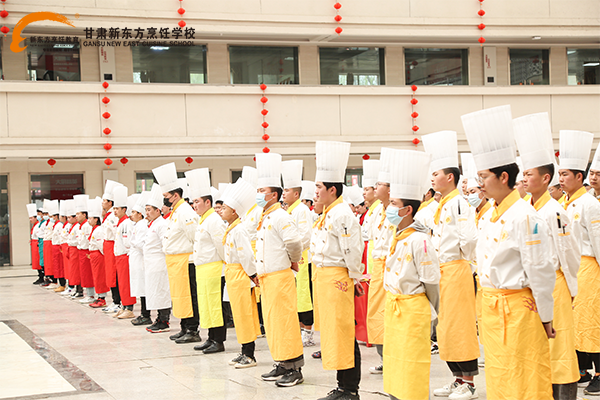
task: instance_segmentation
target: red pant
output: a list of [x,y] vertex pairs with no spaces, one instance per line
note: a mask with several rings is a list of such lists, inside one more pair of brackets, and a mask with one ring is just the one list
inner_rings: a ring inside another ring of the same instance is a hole
[[76,246],[69,246],[69,254],[70,268],[69,266],[70,271],[69,284],[72,285],[81,285],[81,278],[79,264],[79,251]]
[[59,245],[52,245],[53,263],[54,277],[57,278],[65,278],[64,271],[63,259],[61,251],[61,246]]
[[90,259],[92,271],[93,276],[94,286],[96,293],[101,294],[108,292],[110,288],[106,285],[106,275],[105,271],[104,256],[100,251],[96,250],[90,252]]
[[41,268],[39,261],[40,261],[39,256],[38,240],[33,240],[33,238],[30,242],[31,246],[31,251],[32,269],[36,270],[40,270]]
[[119,284],[119,290],[121,301],[123,306],[127,306],[132,305],[136,303],[136,297],[131,297],[130,290],[129,260],[128,255],[121,255],[119,256],[115,256],[115,261]]
[[54,276],[53,262],[52,245],[51,241],[48,241],[44,240],[43,243],[44,270],[46,276]]
[[109,241],[105,240],[103,243],[104,263],[106,276],[106,284],[111,288],[116,287],[116,279],[117,275],[115,262],[114,249],[114,241]]
[[89,250],[79,249],[79,268],[81,279],[81,286],[85,288],[94,288],[94,283],[89,255]]
[[70,270],[69,272],[70,267],[69,252],[69,247],[67,243],[60,244],[61,248],[61,253],[63,262],[64,276],[67,280],[70,275]]

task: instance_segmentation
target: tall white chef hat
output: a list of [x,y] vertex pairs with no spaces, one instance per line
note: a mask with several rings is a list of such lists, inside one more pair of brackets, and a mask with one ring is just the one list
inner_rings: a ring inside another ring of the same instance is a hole
[[283,188],[285,189],[300,188],[302,184],[303,160],[290,160],[288,161],[283,161],[281,164],[281,172],[283,180]]
[[390,188],[390,197],[393,198],[409,200],[422,200],[423,194],[428,188],[423,184],[428,181],[425,179],[429,176],[431,155],[424,152],[413,150],[397,150],[397,156],[393,157],[392,164]]
[[211,194],[213,202],[213,203],[220,199],[220,194],[219,190],[212,186],[211,187]]
[[485,170],[515,163],[516,159],[516,152],[513,131],[511,111],[510,105],[501,106],[482,110],[461,116],[461,118],[473,157],[478,171]]
[[144,205],[149,205],[154,207],[160,210],[162,207],[164,203],[163,202],[164,197],[163,197],[161,188],[159,184],[154,183],[151,189],[150,194],[146,200],[146,204]]
[[235,210],[238,216],[242,216],[255,204],[256,190],[250,183],[246,182],[243,178],[239,178],[234,185],[229,185],[222,196],[223,203]]
[[477,177],[477,169],[472,153],[460,153],[461,160],[463,176],[469,179],[473,179]]
[[114,188],[114,204],[112,204],[116,207],[126,207],[128,206],[127,202],[128,188],[125,186],[121,186]]
[[146,215],[145,206],[150,197],[151,193],[150,191],[142,191],[140,195],[138,197],[136,203],[133,205],[132,209],[142,214],[145,219]]
[[309,200],[314,201],[314,199],[316,188],[315,183],[316,182],[303,180],[302,183],[302,187],[301,200]]
[[36,217],[37,213],[37,209],[36,204],[26,204],[26,206],[29,218],[30,217]]
[[316,166],[317,170],[315,180],[316,182],[333,183],[343,183],[345,180],[345,174],[349,158],[351,143],[332,141],[316,141]]
[[115,187],[120,186],[124,186],[120,183],[112,180],[107,180],[105,186],[104,193],[102,197],[102,199],[113,201],[114,199],[114,194],[113,192]]
[[431,155],[430,172],[434,172],[446,168],[459,168],[457,139],[457,135],[455,131],[446,130],[429,134],[422,136],[422,141],[424,146],[425,152]]
[[67,200],[60,200],[59,205],[59,214],[62,216],[67,216],[70,214],[67,214],[68,208]]
[[190,199],[190,192],[188,183],[186,178],[185,177],[183,178],[178,178],[178,187],[182,189],[182,199]]
[[521,160],[520,169],[522,165],[523,171],[542,166],[555,163],[555,161],[550,122],[549,117],[547,112],[532,114],[517,118],[513,120],[513,126],[514,134]]
[[76,214],[75,201],[74,199],[67,199],[69,200],[65,200],[66,204],[65,206],[65,210],[66,216],[73,216]]
[[358,185],[354,185],[352,186],[347,188],[346,192],[344,195],[344,199],[348,198],[347,199],[349,203],[355,206],[357,206],[363,203],[364,203],[363,189],[359,186]]
[[43,213],[47,213],[49,212],[50,204],[51,199],[43,199],[42,209]]
[[87,212],[88,210],[88,205],[89,195],[80,194],[79,195],[75,195],[73,198],[75,206],[75,212]]
[[[226,189],[232,184],[230,183],[219,183],[218,186],[219,197],[213,200],[216,200],[214,201],[221,200],[222,202]],[[256,190],[255,191],[256,193]]]
[[141,195],[139,193],[135,193],[133,194],[128,196],[127,199],[127,208],[126,212],[127,216],[131,216],[133,209],[134,211],[134,207]]
[[161,187],[161,189],[164,193],[180,188],[181,183],[182,182],[178,181],[176,168],[175,163],[172,162],[153,169],[152,171],[157,182]]
[[245,181],[249,183],[256,188],[256,187],[258,183],[258,172],[256,168],[248,166],[244,166],[242,170],[242,174],[241,176]]
[[593,170],[600,171],[600,142],[595,152],[590,168],[590,170]]
[[398,149],[386,148],[382,148],[381,151],[379,170],[377,181],[383,183],[391,183],[391,178],[392,160],[397,153]]
[[367,160],[363,160],[363,170],[362,183],[363,187],[376,187],[377,182],[380,168],[380,160],[374,160],[371,159]]
[[212,194],[210,188],[211,186],[209,170],[208,168],[200,168],[185,172],[185,175],[189,189],[190,200],[194,200],[204,196],[208,196]]
[[50,200],[47,205],[47,210],[48,214],[52,216],[55,215],[59,214],[59,200]]
[[280,154],[274,153],[255,153],[258,179],[257,182],[257,188],[272,187],[281,188],[281,170],[282,158]]
[[102,217],[102,198],[96,197],[96,198],[88,200],[88,217],[91,218],[93,217],[100,218]]
[[520,156],[517,156],[516,158],[516,162],[519,168],[519,172],[516,179],[516,182],[519,182],[523,180],[524,178],[523,170],[524,172],[522,160]]
[[560,142],[559,159],[560,169],[580,170],[586,171],[593,141],[593,134],[588,132],[571,130],[560,130]]

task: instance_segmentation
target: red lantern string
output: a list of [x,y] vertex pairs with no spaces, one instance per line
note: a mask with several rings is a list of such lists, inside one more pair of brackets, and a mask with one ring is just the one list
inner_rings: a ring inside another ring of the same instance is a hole
[[[177,10],[177,11],[180,16],[184,16],[183,15],[186,11],[183,7],[183,0],[179,0],[179,7]],[[178,26],[182,28],[186,26],[186,22],[183,20],[181,20],[178,22]]]
[[124,167],[129,161],[126,157],[124,157],[120,159],[120,161]]
[[[3,20],[6,19],[9,15],[8,11],[5,10],[5,0],[1,0],[2,2],[2,11],[0,11],[0,16]],[[3,25],[0,29],[0,31],[4,34],[5,38],[10,30],[9,28]]]
[[[105,96],[101,98],[101,103],[104,104],[105,112],[101,115],[107,122],[111,115],[107,110],[107,106],[111,101],[109,97]],[[111,131],[110,127],[105,127],[101,132],[107,136],[110,135]],[[112,149],[112,145],[108,142],[103,146],[107,153]],[[105,93],[107,92],[107,88],[109,87],[109,83],[105,81],[101,85]],[[112,163],[112,159],[111,161],[108,157],[104,162],[109,168]],[[106,162],[110,160],[110,163]]]
[[334,18],[338,25],[335,29],[335,32],[339,35],[341,34],[343,30],[339,25],[342,18],[339,14],[339,10],[340,10],[342,6],[337,0],[333,7],[336,11],[336,14]]
[[412,143],[416,146],[420,143],[420,139],[416,138],[415,137],[412,141]]
[[363,160],[369,160],[370,158],[369,154],[364,154],[362,157]]
[[104,148],[107,152],[108,154],[108,152],[112,147],[113,146],[109,143],[107,143],[103,146]]
[[[266,133],[266,129],[270,126],[266,121],[266,115],[270,112],[265,108],[265,104],[268,102],[268,98],[264,95],[267,88],[266,84],[262,83],[259,87],[262,92],[262,96],[260,100],[262,104],[262,108],[261,113],[263,121],[261,125],[263,129],[263,133],[262,138],[266,143],[271,137]],[[262,151],[267,154],[270,150],[268,147],[264,147]]]
[[190,166],[193,161],[194,161],[192,157],[187,157],[185,160],[189,167],[189,164]]
[[55,164],[56,164],[56,160],[55,160],[51,158],[51,160],[50,158],[47,162],[51,167],[52,169]]
[[113,162],[110,158],[106,158],[104,161],[104,164],[107,165],[108,168],[110,168],[110,164],[111,166]]
[[[477,14],[480,16],[481,21],[479,25],[477,25],[478,29],[482,32],[486,27],[484,23],[483,25],[483,16],[485,15],[485,11],[482,9],[483,5],[482,5],[484,0],[478,0],[480,8]],[[478,39],[478,43],[479,42],[481,46],[485,43],[486,39],[481,35]]]
[[[411,88],[412,93],[411,94],[411,100],[410,100],[412,107],[412,113],[410,114],[411,118],[412,126],[412,131],[416,133],[419,129],[419,128],[416,124],[416,118],[420,115],[415,111],[415,107],[418,103],[418,101],[415,97],[416,92],[418,88],[416,85],[412,85]],[[414,138],[416,139],[413,139],[413,143],[416,147],[420,142],[418,138]]]

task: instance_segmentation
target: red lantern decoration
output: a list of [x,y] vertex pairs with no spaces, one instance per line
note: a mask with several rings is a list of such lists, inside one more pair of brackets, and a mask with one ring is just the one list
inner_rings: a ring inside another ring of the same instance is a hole
[[180,22],[179,20],[178,26],[182,28],[186,26],[186,25],[185,21],[181,20]]
[[362,157],[363,160],[369,160],[370,158],[371,157],[367,154],[364,154]]
[[111,117],[111,114],[107,112],[104,112],[102,115],[103,118],[108,119]]
[[270,139],[270,136],[268,134],[264,134],[262,137],[263,140],[266,141]]
[[264,122],[261,124],[264,129],[265,127],[265,129],[269,127],[269,124],[266,122]]
[[416,85],[412,85],[411,88],[412,91],[415,92],[416,92],[418,88],[417,87]]
[[338,2],[334,4],[334,8],[337,10],[338,10],[343,6]]
[[262,149],[263,153],[269,153],[270,151],[271,150],[267,147],[265,147]]
[[111,100],[107,97],[103,97],[102,100],[102,101],[104,104],[108,104],[110,101]]
[[55,160],[51,158],[52,159],[50,159],[46,162],[52,167],[56,164],[56,160]]
[[415,146],[419,144],[420,142],[421,141],[417,138],[414,138],[412,141],[412,142]]
[[9,13],[5,10],[1,10],[3,11],[0,11],[0,17],[4,18],[8,17]]
[[256,161],[256,157],[253,157],[253,161]]
[[486,24],[480,23],[478,26],[479,29],[481,30],[485,29],[486,26],[484,25]]
[[342,19],[343,18],[339,15],[336,15],[334,18],[334,19],[336,22],[340,22]]
[[483,17],[485,15],[485,11],[481,9],[478,11],[478,15],[481,17]]
[[556,151],[555,154],[556,157],[559,157],[560,155],[559,151]]
[[103,82],[102,85],[103,88],[106,89],[109,87],[109,83],[107,82]]
[[479,0],[480,3],[483,3],[484,0]]
[[418,117],[420,115],[416,112],[413,112],[411,115],[411,116],[413,119]]
[[410,100],[410,101],[412,105],[416,105],[418,102],[418,100],[414,98]]
[[263,109],[262,111],[261,109],[261,113],[264,117],[265,116],[267,115],[269,111],[267,109]]
[[120,159],[120,162],[124,165],[125,165],[130,161],[125,157],[124,157]]
[[104,161],[105,165],[109,166],[112,165],[113,161],[109,158],[106,158]]
[[181,15],[182,15],[186,12],[185,9],[181,8],[180,8],[176,11]]
[[480,37],[478,40],[478,42],[482,44],[485,43],[486,39],[484,37]]
[[105,135],[109,135],[111,133],[111,129],[107,127],[107,128],[104,129],[103,132]]
[[412,127],[412,129],[415,133],[416,132],[419,130],[419,127],[415,125]]
[[189,165],[193,162],[193,158],[191,157],[187,157],[185,160],[188,165]]
[[267,85],[263,83],[263,84],[260,85],[260,89],[263,91],[265,91],[267,89]]
[[112,145],[109,143],[107,143],[103,146],[104,148],[107,152],[111,149],[112,149]]
[[341,34],[343,30],[342,28],[338,26],[335,30],[335,32],[339,35]]
[[261,97],[260,101],[264,104],[268,102],[268,98],[264,96],[262,97]]
[[9,28],[5,26],[2,26],[0,29],[0,31],[6,35],[9,31]]

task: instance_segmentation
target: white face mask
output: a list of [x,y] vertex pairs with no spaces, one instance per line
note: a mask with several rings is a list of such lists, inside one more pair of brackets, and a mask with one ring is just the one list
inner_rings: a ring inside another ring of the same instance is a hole
[[483,199],[479,197],[479,193],[472,193],[471,195],[470,193],[467,199],[470,205],[476,208],[480,205]]

